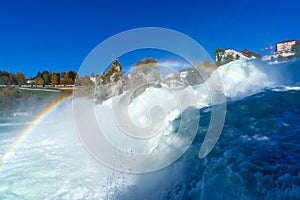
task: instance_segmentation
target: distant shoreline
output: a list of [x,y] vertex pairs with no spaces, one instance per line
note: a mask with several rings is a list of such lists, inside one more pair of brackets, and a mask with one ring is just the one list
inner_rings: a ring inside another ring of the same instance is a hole
[[51,89],[37,88],[24,88],[20,87],[17,89],[24,90],[38,91],[53,92],[59,92],[62,90],[56,89]]
[[51,92],[55,92],[68,91],[73,90],[75,89],[74,85],[70,85],[64,86],[63,85],[55,86],[46,85],[44,86],[40,85],[37,87],[36,85],[32,86],[28,85],[20,85],[22,86],[14,85],[7,86],[5,85],[0,85],[0,88],[11,88],[23,90],[40,91]]

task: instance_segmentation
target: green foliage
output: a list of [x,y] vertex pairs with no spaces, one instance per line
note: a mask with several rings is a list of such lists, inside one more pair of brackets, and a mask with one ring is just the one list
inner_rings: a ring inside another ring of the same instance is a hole
[[48,71],[43,71],[42,75],[43,81],[44,79],[44,84],[47,85],[51,84],[50,83],[50,75]]
[[40,72],[38,72],[36,76],[36,79],[38,77],[42,78],[42,73]]
[[230,62],[234,60],[236,60],[240,59],[240,55],[236,54],[236,56],[232,55],[229,54],[225,56],[225,50],[223,49],[217,48],[214,53],[216,57],[216,65],[219,66],[223,65]]
[[48,92],[36,90],[23,90],[15,88],[11,88],[7,87],[8,88],[0,88],[0,117],[9,117],[15,112],[30,112],[34,114],[36,113],[37,114],[47,106],[48,105],[45,105],[50,103],[61,95],[65,95],[65,93],[63,92]]
[[1,115],[7,115],[9,114],[11,110],[13,105],[15,104],[15,100],[20,97],[20,96],[17,90],[12,88],[1,88],[0,91],[0,111]]
[[225,50],[220,48],[217,48],[214,53],[216,57],[216,65],[218,66],[222,65],[222,57],[225,53]]
[[10,83],[10,79],[6,76],[1,76],[0,79],[0,85],[9,85]]
[[230,62],[234,60],[234,56],[232,55],[227,55],[225,58],[225,63],[226,63]]
[[16,78],[16,75],[13,74],[5,71],[0,71],[0,80],[3,84],[4,85],[13,85],[18,84],[18,82]]
[[39,73],[38,71],[35,77],[30,77],[31,83],[27,83],[26,80],[26,76],[21,72],[19,72],[15,74],[8,72],[4,71],[0,71],[0,85],[10,87],[13,85],[20,85],[18,86],[31,84],[31,86],[36,85],[43,85],[41,86],[50,85],[54,85],[52,86],[59,85],[73,85],[78,75],[77,72],[73,71],[57,73],[58,72],[51,72],[44,70],[41,74],[40,70]]

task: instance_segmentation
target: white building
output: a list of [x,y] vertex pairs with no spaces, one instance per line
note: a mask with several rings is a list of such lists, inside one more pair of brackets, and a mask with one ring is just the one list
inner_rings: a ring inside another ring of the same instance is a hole
[[14,117],[27,117],[32,116],[32,112],[15,112],[11,115]]
[[180,79],[182,80],[186,78],[188,74],[188,71],[181,71],[180,74]]
[[225,49],[220,52],[219,53],[217,57],[217,54],[215,58],[217,63],[219,55],[221,63],[225,63],[229,62],[233,60],[249,60],[261,58],[261,55],[257,53],[255,53],[247,49],[244,49],[240,51],[229,48]]
[[235,58],[233,59],[250,59],[250,58],[246,56],[239,51],[232,49],[225,49],[225,53],[222,55],[222,59],[225,60],[225,57],[229,56],[227,55],[231,55]]
[[178,77],[176,76],[178,75],[174,73],[170,73],[166,75],[165,74],[165,79],[171,78],[170,79]]
[[34,84],[34,80],[32,79],[26,79],[26,83],[29,84]]
[[96,77],[90,77],[90,80],[94,83],[96,83]]
[[287,40],[280,42],[276,43],[276,49],[275,54],[280,55],[282,57],[287,57],[294,56],[295,54],[295,52],[293,50],[293,46],[297,44],[298,41],[296,40]]

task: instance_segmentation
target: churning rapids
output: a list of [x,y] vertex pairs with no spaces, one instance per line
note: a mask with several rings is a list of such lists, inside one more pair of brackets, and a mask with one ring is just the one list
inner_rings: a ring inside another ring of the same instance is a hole
[[[210,107],[200,107],[207,104],[207,99],[203,98],[201,92],[197,94],[199,98],[200,124],[197,135],[192,144],[188,149],[176,162],[161,170],[139,175],[122,173],[109,169],[93,159],[82,146],[76,132],[72,112],[71,101],[67,101],[58,109],[38,124],[5,162],[0,171],[0,199],[131,199],[274,199],[295,199],[300,197],[300,84],[300,60],[290,62],[269,64],[257,61],[235,61],[220,67],[217,71],[222,78],[225,94],[228,100],[227,107],[226,119],[221,136],[212,151],[204,159],[199,159],[198,155],[201,144],[205,136],[210,119]],[[28,123],[0,123],[0,158],[4,155],[10,145]],[[160,96],[165,94],[157,88],[144,93],[159,92]],[[193,88],[197,91],[201,86]]]

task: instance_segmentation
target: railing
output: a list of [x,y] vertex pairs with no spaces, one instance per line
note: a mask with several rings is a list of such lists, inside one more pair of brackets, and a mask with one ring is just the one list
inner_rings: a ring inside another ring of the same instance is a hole
[[[22,86],[16,85],[9,85],[9,87],[13,88],[62,88],[66,87],[71,88],[75,86],[73,85],[20,85]],[[0,88],[3,88],[8,87],[7,85],[0,85]]]

